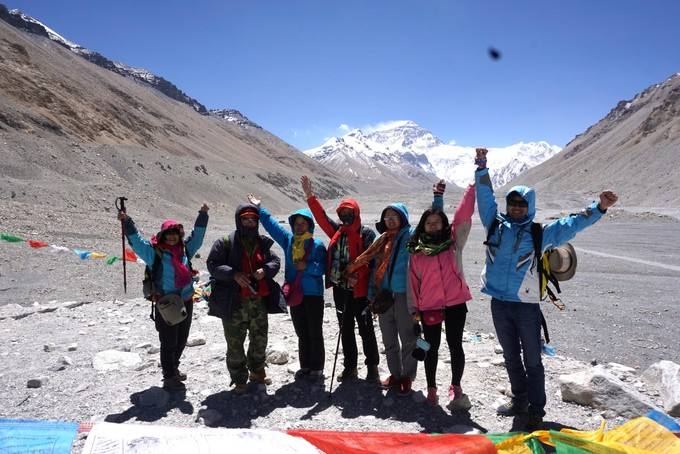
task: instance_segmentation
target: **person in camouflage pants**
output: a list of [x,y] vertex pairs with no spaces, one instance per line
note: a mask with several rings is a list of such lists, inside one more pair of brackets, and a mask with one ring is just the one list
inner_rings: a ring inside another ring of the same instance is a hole
[[[222,320],[224,333],[228,348],[226,359],[227,367],[232,381],[237,384],[246,382],[248,378],[248,370],[253,371],[263,370],[265,366],[265,353],[268,341],[268,314],[262,298],[257,297],[242,298],[239,307],[235,308],[231,318]],[[244,349],[245,336],[248,335],[249,343],[247,354]]]
[[[209,302],[209,313],[222,319],[225,339],[227,343],[226,363],[236,394],[247,393],[247,380],[267,385],[272,382],[265,374],[265,355],[268,339],[268,316],[267,307],[270,300],[278,300],[281,293],[280,287],[273,279],[280,269],[280,259],[271,249],[274,242],[271,238],[259,234],[259,209],[250,203],[238,207],[236,211],[236,231],[214,243],[206,263],[211,275],[211,296]],[[247,353],[243,347],[247,334],[249,338],[249,345]]]

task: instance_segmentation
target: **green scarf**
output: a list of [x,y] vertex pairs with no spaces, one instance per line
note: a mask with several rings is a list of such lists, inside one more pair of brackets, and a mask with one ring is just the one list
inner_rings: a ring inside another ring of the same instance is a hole
[[430,235],[423,233],[420,236],[416,245],[410,244],[406,247],[410,254],[415,254],[420,252],[428,256],[435,256],[449,249],[452,244],[451,238],[448,238],[444,241],[439,242]]

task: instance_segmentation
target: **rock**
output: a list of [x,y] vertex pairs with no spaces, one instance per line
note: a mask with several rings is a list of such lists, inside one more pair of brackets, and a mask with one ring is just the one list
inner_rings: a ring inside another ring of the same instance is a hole
[[219,411],[212,409],[201,409],[198,413],[196,420],[196,422],[202,423],[209,427],[213,427],[217,425],[222,419],[222,415]]
[[143,407],[164,407],[168,403],[169,399],[169,393],[161,388],[155,386],[144,391],[139,395],[138,400],[139,405]]
[[136,353],[117,351],[119,350],[106,350],[96,354],[93,360],[93,366],[97,371],[104,372],[116,370],[123,368],[133,368],[139,365],[142,361],[141,357]]
[[266,353],[266,359],[267,363],[280,365],[288,363],[288,353],[283,345],[278,344],[268,347]]
[[191,335],[187,341],[186,347],[193,347],[203,345],[207,344],[206,343],[206,337],[204,333],[200,332],[196,332]]
[[491,360],[491,364],[495,366],[505,366],[505,362],[503,358],[495,358]]
[[73,360],[68,356],[64,355],[58,359],[58,363],[63,365],[65,366],[69,366],[74,364]]
[[135,346],[135,349],[148,349],[154,345],[149,342],[143,342],[145,343],[141,343]]
[[630,385],[623,382],[601,366],[596,366],[588,370],[568,375],[563,375],[559,377],[562,400],[566,402],[572,402],[600,409],[611,410],[622,417],[631,418],[645,414],[652,409],[656,409],[655,405]]
[[680,417],[680,365],[670,361],[663,360],[653,364],[643,373],[642,377],[648,385],[658,390],[663,401],[664,408],[670,416]]
[[39,377],[41,378],[37,378],[29,379],[27,383],[27,388],[40,388],[48,384],[48,379],[45,377]]
[[56,350],[57,348],[55,344],[53,343],[48,343],[43,346],[43,350],[46,352],[51,352]]
[[78,344],[76,343],[72,343],[67,346],[67,351],[76,351],[78,348]]
[[147,354],[156,354],[160,352],[160,347],[156,346],[152,346],[147,349]]
[[157,361],[155,360],[147,360],[147,361],[137,366],[134,370],[136,371],[140,371],[153,367],[157,365]]
[[502,354],[503,352],[503,348],[498,344],[497,343],[494,347],[494,353],[497,354]]

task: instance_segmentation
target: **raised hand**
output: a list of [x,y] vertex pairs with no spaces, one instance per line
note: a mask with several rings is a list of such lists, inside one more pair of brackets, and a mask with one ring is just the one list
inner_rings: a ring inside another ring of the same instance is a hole
[[433,185],[433,193],[436,195],[443,195],[445,191],[446,185],[445,180],[441,178],[438,182]]
[[476,155],[474,163],[479,167],[477,168],[485,168],[486,166],[487,160],[486,156],[488,152],[489,151],[485,148],[476,148]]
[[614,205],[618,200],[617,194],[611,191],[603,191],[599,197],[600,199],[599,206],[603,211]]
[[209,208],[207,204],[205,203],[203,203],[199,211],[208,213],[207,212],[209,211]]
[[128,217],[128,215],[123,211],[122,211],[118,213],[117,217],[119,221],[125,221]]
[[247,196],[249,202],[259,208],[261,201],[261,200],[253,195],[252,193]]
[[303,191],[304,191],[306,198],[310,198],[314,196],[314,192],[313,192],[311,180],[305,175],[302,175],[300,179]]

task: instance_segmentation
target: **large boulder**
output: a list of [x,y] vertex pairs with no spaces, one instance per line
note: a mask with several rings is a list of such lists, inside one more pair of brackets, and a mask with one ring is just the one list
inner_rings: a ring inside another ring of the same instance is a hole
[[668,414],[676,417],[680,417],[680,365],[670,361],[664,360],[653,364],[643,373],[642,378],[649,386],[657,389],[662,397],[664,408]]
[[650,400],[640,393],[632,386],[622,381],[601,366],[596,366],[591,369],[568,375],[562,375],[559,379],[562,398],[564,402],[572,402],[600,409],[610,410],[621,416],[629,418],[637,417],[646,414],[649,410],[658,409]]
[[117,350],[106,350],[96,354],[93,360],[93,366],[95,370],[102,372],[111,371],[121,369],[130,369],[135,367],[143,361],[138,353],[124,352]]
[[273,345],[267,348],[266,355],[266,359],[267,363],[280,365],[288,363],[289,356],[287,351],[283,345],[277,344],[278,345]]

